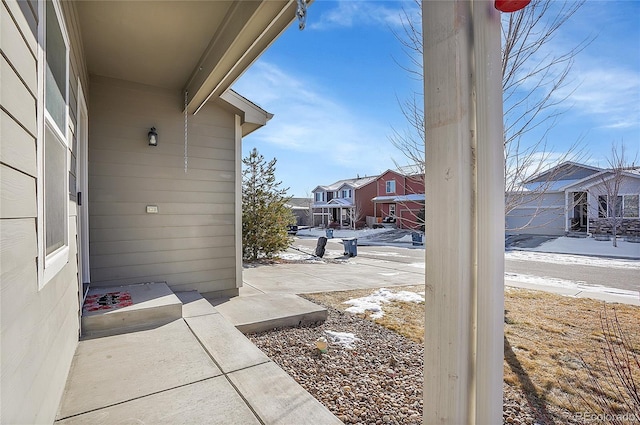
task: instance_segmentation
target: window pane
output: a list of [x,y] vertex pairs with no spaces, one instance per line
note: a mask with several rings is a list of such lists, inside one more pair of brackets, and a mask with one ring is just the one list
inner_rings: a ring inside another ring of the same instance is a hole
[[615,206],[611,205],[610,217],[614,217],[618,218],[622,216],[622,196],[616,196],[616,201]]
[[598,217],[601,218],[606,218],[607,216],[607,209],[608,211],[607,202],[607,197],[603,195],[602,195],[598,197],[598,202],[599,206],[598,211]]
[[395,180],[391,180],[393,181],[387,181],[386,184],[386,193],[394,193],[395,191]]
[[65,133],[66,91],[66,75],[67,71],[66,48],[61,29],[52,1],[46,1],[46,63],[45,100],[46,108],[61,132]]
[[624,217],[628,217],[635,218],[639,217],[639,201],[640,195],[625,195],[624,198]]
[[65,244],[65,239],[67,219],[65,214],[66,196],[65,184],[66,166],[66,150],[64,146],[58,138],[48,127],[46,127],[44,145],[44,152],[45,156],[44,163],[44,204],[45,226],[45,246],[47,255],[53,252]]

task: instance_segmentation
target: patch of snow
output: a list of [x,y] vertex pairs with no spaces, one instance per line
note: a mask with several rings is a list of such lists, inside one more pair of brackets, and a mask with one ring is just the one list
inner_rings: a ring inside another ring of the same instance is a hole
[[325,333],[329,336],[333,343],[340,345],[347,349],[353,349],[355,342],[359,340],[353,333],[344,332],[340,332],[325,330]]
[[345,310],[345,311],[356,314],[363,314],[366,312],[371,312],[371,318],[376,319],[384,316],[384,312],[381,305],[392,301],[409,302],[413,302],[417,303],[425,301],[424,296],[411,291],[404,291],[392,292],[390,289],[382,288],[368,296],[359,298],[351,299],[344,302],[344,304],[352,305]]
[[629,242],[619,239],[617,242],[617,248],[612,246],[612,241],[597,241],[593,238],[578,238],[561,237],[543,243],[539,246],[530,250],[534,251],[552,253],[560,253],[599,256],[608,256],[618,258],[640,258],[640,243],[635,243]]
[[407,265],[411,267],[412,267],[425,269],[426,265],[424,262],[419,262],[421,263],[413,263]]
[[394,242],[406,242],[411,243],[413,242],[412,237],[412,235],[406,235],[398,239],[395,239]]
[[400,258],[409,258],[409,257],[405,255],[401,255],[400,253],[392,252],[367,251],[369,252],[365,253],[369,256],[393,257]]
[[640,261],[634,260],[617,259],[585,256],[565,254],[553,254],[545,252],[519,251],[507,251],[505,254],[505,259],[511,260],[543,262],[556,264],[575,265],[584,265],[600,267],[627,269],[636,269],[640,270]]
[[640,297],[640,293],[637,291],[633,291],[588,284],[583,281],[574,281],[548,277],[543,277],[528,275],[513,273],[505,273],[505,280],[509,280],[517,282],[556,287],[568,289],[573,289],[579,292],[583,291],[610,294],[636,298]]
[[320,263],[322,262],[320,258],[315,257],[311,255],[291,253],[287,252],[285,252],[278,255],[281,259],[289,261],[296,261],[315,262]]

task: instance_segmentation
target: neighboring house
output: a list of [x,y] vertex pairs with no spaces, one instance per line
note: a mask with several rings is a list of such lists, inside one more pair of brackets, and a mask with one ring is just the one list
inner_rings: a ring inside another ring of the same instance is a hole
[[311,226],[312,210],[313,198],[292,198],[287,202],[286,206],[291,209],[292,213],[296,218],[296,224],[299,226]]
[[425,197],[423,175],[413,174],[405,174],[400,171],[387,170],[378,177],[376,181],[376,195],[372,200],[374,207],[374,221],[389,221],[389,219],[395,222],[398,228],[413,229],[420,229],[424,222],[423,217]]
[[376,176],[341,180],[327,186],[318,186],[312,191],[313,195],[313,226],[327,226],[332,223],[336,223],[340,226],[354,227],[357,222],[365,221],[366,217],[373,214],[373,206],[370,200],[376,195]]
[[[164,281],[174,290],[195,290],[207,294],[237,294],[241,283],[241,137],[265,124],[270,115],[228,88],[295,18],[296,1],[127,2],[5,1],[0,4],[2,67],[0,186],[1,303],[2,323],[1,334],[1,423],[53,423],[79,337],[81,306],[86,282],[96,286]],[[158,146],[149,146],[153,127]],[[185,103],[189,125],[185,130]]]
[[[570,232],[586,234],[605,232],[611,232],[610,219],[614,213],[611,208],[604,182],[611,179],[614,173],[610,170],[569,162],[565,162],[549,170],[534,176],[526,181],[520,191],[507,193],[507,203],[515,201],[515,207],[506,213],[506,231],[533,234],[562,235]],[[618,196],[618,210],[615,215],[621,218],[619,234],[640,234],[639,200],[640,188],[640,172],[637,168],[622,172],[622,180]]]

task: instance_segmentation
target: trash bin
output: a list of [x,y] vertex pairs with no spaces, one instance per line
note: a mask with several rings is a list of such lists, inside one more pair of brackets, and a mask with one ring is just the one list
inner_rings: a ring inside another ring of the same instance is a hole
[[333,229],[326,229],[326,238],[328,239],[332,239],[333,237]]
[[412,232],[412,245],[414,246],[418,246],[423,245],[422,234],[417,232]]
[[348,238],[346,239],[342,239],[342,240],[344,247],[344,255],[346,256],[353,257],[357,256],[357,238]]
[[325,247],[327,242],[327,238],[321,236],[318,240],[316,249],[315,250],[315,256],[321,258],[324,256],[325,252]]

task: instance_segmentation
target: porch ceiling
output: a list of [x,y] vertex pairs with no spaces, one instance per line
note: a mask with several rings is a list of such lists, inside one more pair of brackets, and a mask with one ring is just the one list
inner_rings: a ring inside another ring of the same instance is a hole
[[86,60],[89,73],[114,78],[160,87],[179,90],[189,88],[189,111],[194,113],[212,94],[220,95],[268,46],[288,25],[295,17],[295,0],[203,1],[77,1],[77,8]]
[[77,3],[81,26],[88,70],[91,73],[165,88],[182,89],[209,43],[213,35],[227,13],[232,3],[224,1],[166,2],[126,1],[83,1]]

